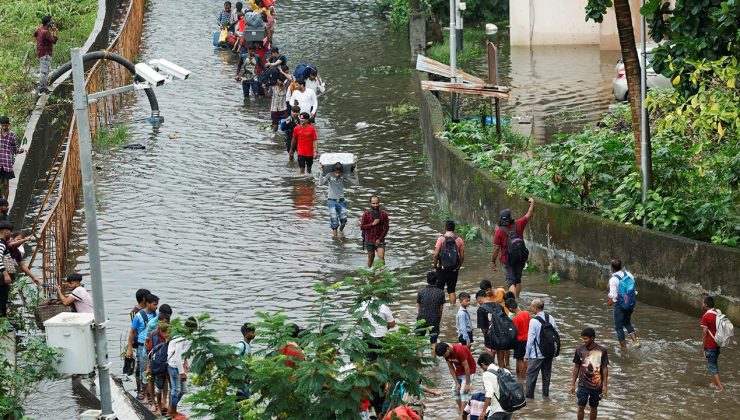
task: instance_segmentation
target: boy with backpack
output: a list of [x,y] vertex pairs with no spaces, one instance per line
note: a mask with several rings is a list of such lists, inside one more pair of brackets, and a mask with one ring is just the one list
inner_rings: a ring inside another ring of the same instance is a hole
[[630,273],[622,268],[622,262],[617,259],[611,260],[611,267],[612,275],[609,281],[608,305],[615,307],[613,312],[616,334],[622,349],[626,349],[626,344],[625,335],[623,330],[625,328],[635,347],[639,348],[641,345],[637,338],[635,330],[631,322],[631,318],[636,302],[636,290],[634,276]]
[[149,380],[149,394],[154,396],[154,401],[151,401],[156,413],[167,414],[167,408],[166,399],[167,377],[166,361],[167,353],[167,346],[166,344],[169,340],[168,324],[170,320],[171,312],[164,311],[164,304],[157,318],[156,326],[151,332],[144,345],[148,355],[149,364],[146,373]]
[[[581,334],[583,345],[577,347],[573,360],[574,366],[572,374],[572,384],[570,390],[570,395],[577,395],[578,412],[577,416],[578,420],[583,420],[585,415],[585,407],[587,403],[590,407],[589,419],[593,420],[597,418],[599,400],[607,395],[608,364],[609,364],[607,349],[595,342],[595,329],[586,327]],[[579,384],[576,393],[576,382]]]
[[[241,328],[241,332],[243,336],[243,340],[236,344],[235,354],[239,356],[245,356],[250,359],[252,358],[251,347],[251,342],[255,337],[256,327],[252,324],[248,323],[244,323]],[[237,398],[242,399],[249,398],[251,394],[249,388],[249,381],[247,381],[242,388],[242,389],[237,392]]]
[[712,378],[712,383],[717,387],[720,392],[724,392],[724,387],[720,379],[718,367],[718,359],[720,352],[720,347],[729,344],[734,332],[734,328],[730,321],[719,310],[714,308],[715,303],[713,297],[709,296],[705,296],[703,302],[702,308],[705,312],[701,319],[704,355],[705,355]]
[[512,417],[512,412],[525,406],[526,402],[522,388],[518,381],[508,370],[495,366],[493,357],[487,353],[481,353],[478,359],[478,364],[483,370],[482,379],[485,392],[485,399],[483,408],[484,418],[492,420],[510,420]]
[[433,259],[433,266],[437,272],[438,276],[438,282],[437,286],[441,289],[447,288],[447,292],[449,296],[450,304],[454,305],[456,301],[456,295],[455,293],[459,270],[463,263],[465,252],[463,239],[454,234],[456,226],[454,221],[448,220],[445,225],[445,233],[437,239]]
[[533,215],[535,204],[534,198],[528,198],[529,207],[527,213],[522,217],[514,221],[511,211],[507,209],[500,212],[499,226],[494,233],[493,238],[494,248],[492,258],[492,268],[495,273],[497,265],[497,259],[500,261],[504,268],[507,286],[515,295],[518,300],[521,290],[521,282],[522,274],[528,258],[529,253],[524,242],[524,230],[529,220]]
[[525,354],[525,358],[528,363],[526,375],[526,398],[534,398],[534,393],[538,376],[542,371],[542,396],[546,398],[549,396],[549,390],[553,359],[559,355],[560,347],[560,341],[559,332],[554,318],[544,312],[544,301],[539,298],[534,298],[531,306],[534,316],[529,325],[527,344]]

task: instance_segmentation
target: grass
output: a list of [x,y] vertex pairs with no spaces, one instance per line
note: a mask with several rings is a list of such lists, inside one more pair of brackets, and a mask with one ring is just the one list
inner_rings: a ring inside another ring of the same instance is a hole
[[410,114],[419,112],[419,106],[415,104],[405,102],[395,106],[389,106],[385,109],[392,115],[397,116],[404,116]]
[[35,104],[32,91],[36,87],[38,63],[35,53],[35,40],[32,34],[40,24],[40,18],[45,15],[51,15],[58,28],[59,41],[54,48],[52,69],[68,61],[70,56],[70,49],[81,46],[90,34],[97,15],[97,0],[56,0],[52,2],[45,0],[1,0],[0,5],[0,60],[2,67],[0,74],[0,115],[8,115],[11,119],[11,127],[19,137],[23,136],[27,120]]
[[121,124],[105,129],[98,130],[95,140],[95,146],[100,149],[104,149],[123,145],[127,143],[130,137],[128,127]]
[[[463,34],[464,43],[463,47],[463,51],[458,51],[456,56],[458,66],[464,66],[480,60],[487,53],[485,44],[486,40],[485,30],[481,29],[464,29]],[[442,63],[449,64],[449,55],[450,51],[449,36],[449,32],[443,33],[444,38],[444,42],[435,44],[427,49],[427,56]]]
[[407,158],[408,162],[413,163],[427,163],[428,159],[427,156],[422,153],[418,153],[420,154],[409,155]]

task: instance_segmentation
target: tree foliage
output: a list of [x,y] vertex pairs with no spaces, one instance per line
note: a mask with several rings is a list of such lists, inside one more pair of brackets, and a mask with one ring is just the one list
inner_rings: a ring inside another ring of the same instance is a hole
[[[415,12],[420,13],[425,13],[430,20],[433,14],[436,18],[449,17],[449,0],[418,0],[414,2],[410,0],[375,0],[375,9],[380,12],[386,14],[393,27],[399,30],[404,30],[408,27],[410,14]],[[508,0],[466,0],[466,10],[462,12],[463,19],[470,22],[488,22],[508,20],[509,10],[509,4]],[[415,10],[414,3],[418,3],[418,10]]]
[[740,3],[736,0],[676,0],[675,6],[672,10],[668,1],[662,0],[647,0],[641,11],[648,21],[651,37],[657,42],[663,41],[662,45],[653,50],[653,69],[673,80],[678,77],[676,87],[685,97],[696,92],[695,84],[691,83],[687,76],[695,70],[695,63],[703,59],[714,62],[725,56],[737,56],[740,52]]
[[[209,315],[199,317],[200,327],[193,333],[182,332],[192,344],[186,356],[192,359],[191,368],[198,390],[185,399],[194,404],[194,412],[200,417],[286,419],[298,418],[329,419],[358,417],[361,400],[370,397],[372,392],[383,393],[386,385],[401,380],[409,384],[427,383],[422,369],[433,362],[427,358],[419,358],[419,352],[428,347],[427,339],[415,336],[415,325],[399,324],[398,330],[388,333],[382,341],[372,339],[368,335],[372,327],[359,308],[369,301],[368,312],[380,322],[378,311],[381,304],[390,304],[400,289],[400,284],[394,275],[383,267],[360,271],[357,275],[329,285],[319,284],[315,286],[318,309],[303,321],[304,333],[297,339],[290,337],[291,322],[282,310],[275,313],[259,312],[255,343],[259,348],[252,359],[234,354],[234,345],[221,343],[215,337],[215,331],[208,328]],[[299,359],[287,356],[278,350],[295,341],[304,355]],[[367,359],[369,342],[379,346],[377,361],[371,362]],[[251,398],[240,401],[236,394],[248,381]],[[410,393],[419,394],[418,387],[408,387]],[[290,367],[285,361],[296,363]]]

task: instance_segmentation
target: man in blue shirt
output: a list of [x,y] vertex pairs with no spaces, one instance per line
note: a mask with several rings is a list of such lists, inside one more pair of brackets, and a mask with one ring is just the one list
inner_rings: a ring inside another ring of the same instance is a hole
[[[147,326],[150,320],[156,319],[158,315],[157,310],[159,299],[157,296],[150,293],[144,299],[146,305],[145,309],[139,311],[133,318],[128,339],[128,345],[126,353],[126,357],[133,357],[133,349],[136,349],[136,354],[137,364],[140,368],[138,371],[139,375],[137,378],[137,389],[146,389],[147,379],[145,374],[147,354],[144,343],[148,336]],[[144,400],[145,398],[143,391],[137,391],[137,399]]]
[[548,323],[554,327],[557,332],[557,327],[555,318],[544,312],[544,301],[539,298],[535,298],[532,302],[532,306],[533,316],[529,324],[528,336],[525,355],[525,358],[528,362],[526,377],[526,398],[533,398],[537,380],[541,369],[542,373],[542,394],[546,399],[549,395],[549,389],[552,367],[553,357],[547,357],[542,354],[542,349],[540,345],[542,327],[544,323]]

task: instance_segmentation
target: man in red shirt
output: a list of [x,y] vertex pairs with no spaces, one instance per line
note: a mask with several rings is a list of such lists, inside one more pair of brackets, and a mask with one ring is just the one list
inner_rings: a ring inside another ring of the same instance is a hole
[[378,257],[384,264],[385,238],[389,229],[389,222],[387,212],[380,208],[379,197],[373,196],[370,200],[371,209],[363,213],[361,218],[360,225],[362,232],[364,245],[368,255],[368,259],[367,263],[368,267],[372,267],[376,253]]
[[518,299],[521,291],[521,279],[526,260],[515,264],[508,263],[508,249],[509,235],[513,238],[517,237],[523,240],[525,228],[534,211],[535,202],[533,198],[528,198],[529,208],[526,214],[522,217],[514,221],[510,210],[503,210],[500,214],[499,226],[494,233],[493,240],[494,247],[492,259],[492,268],[495,273],[497,265],[497,257],[503,265],[508,288]]
[[720,349],[714,338],[716,331],[716,321],[717,313],[714,307],[714,299],[710,296],[704,297],[702,308],[705,312],[701,319],[702,334],[703,342],[703,351],[708,363],[708,366],[712,376],[712,383],[717,387],[719,391],[724,391],[724,387],[720,380],[718,369],[718,357],[720,353]]
[[306,112],[302,112],[299,116],[301,124],[293,129],[293,138],[289,154],[292,156],[297,149],[298,157],[298,162],[301,176],[306,173],[310,174],[312,168],[313,160],[318,157],[317,133],[314,127],[309,124],[310,115]]
[[469,401],[472,394],[471,389],[471,385],[476,369],[476,363],[470,351],[466,346],[459,344],[450,345],[444,342],[440,342],[436,345],[435,352],[438,357],[442,357],[446,360],[450,374],[452,375],[455,385],[453,393],[462,415],[465,405]]
[[36,49],[36,54],[40,64],[40,73],[37,91],[40,94],[48,93],[47,83],[47,79],[51,66],[53,49],[53,45],[57,42],[58,38],[56,32],[56,26],[53,24],[50,16],[45,16],[41,18],[42,24],[33,34],[37,44]]

